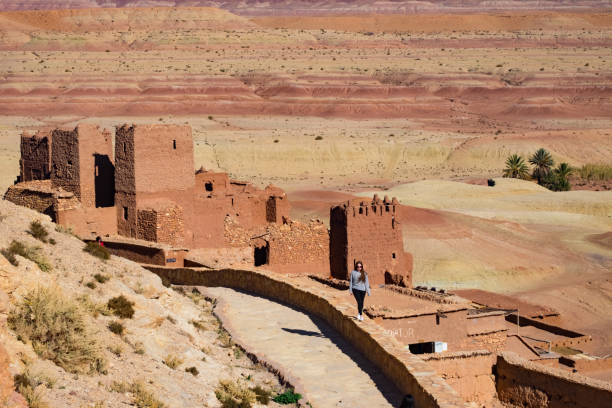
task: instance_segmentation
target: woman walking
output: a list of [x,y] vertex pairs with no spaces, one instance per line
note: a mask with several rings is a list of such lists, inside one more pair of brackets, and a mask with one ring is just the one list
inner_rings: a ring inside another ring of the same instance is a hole
[[349,292],[353,294],[357,302],[358,310],[358,315],[356,316],[356,320],[363,321],[363,305],[366,292],[370,297],[370,287],[367,274],[363,267],[363,263],[359,260],[355,265],[355,270],[351,271],[350,277]]

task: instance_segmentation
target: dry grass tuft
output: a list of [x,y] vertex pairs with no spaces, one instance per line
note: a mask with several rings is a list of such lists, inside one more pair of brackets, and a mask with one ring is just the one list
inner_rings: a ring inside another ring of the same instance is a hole
[[36,220],[35,220],[30,223],[30,226],[28,232],[35,238],[39,240],[44,243],[48,243],[48,236],[49,234],[46,228],[42,225],[40,221]]
[[159,401],[153,393],[147,390],[143,383],[138,381],[130,384],[123,382],[114,381],[109,388],[112,392],[123,393],[130,392],[132,396],[131,404],[139,408],[164,408],[165,404]]
[[18,255],[30,260],[38,265],[42,272],[49,272],[52,268],[51,264],[41,252],[40,247],[30,247],[19,241],[13,240],[7,249],[1,251],[4,256],[15,266],[19,265],[18,261],[15,255]]
[[175,369],[183,363],[183,360],[179,359],[177,356],[173,355],[168,355],[164,358],[163,363],[172,369]]
[[121,318],[132,318],[135,312],[133,307],[134,303],[130,301],[122,295],[112,298],[108,301],[107,305],[109,309],[113,312],[113,314]]
[[255,401],[257,396],[255,392],[238,381],[234,382],[230,380],[221,380],[215,390],[215,394],[217,398],[221,403],[223,408],[250,408]]
[[107,260],[110,259],[110,252],[104,247],[100,245],[96,242],[88,242],[84,248],[83,247],[83,251],[88,253],[98,258],[103,260]]
[[105,363],[96,339],[92,336],[85,322],[85,318],[80,304],[65,297],[58,289],[46,288],[39,288],[30,292],[17,304],[15,309],[11,311],[7,320],[10,328],[24,341],[30,341],[35,352],[42,358],[49,359],[67,371],[75,373],[87,371],[92,372],[103,372]]

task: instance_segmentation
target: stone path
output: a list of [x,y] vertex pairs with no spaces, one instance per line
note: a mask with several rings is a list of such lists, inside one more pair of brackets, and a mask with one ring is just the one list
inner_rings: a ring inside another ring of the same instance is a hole
[[200,288],[201,292],[220,300],[217,312],[226,328],[238,343],[279,370],[298,390],[302,390],[305,397],[315,408],[345,407],[358,408],[397,407],[401,399],[399,391],[370,363],[321,319],[309,316],[295,309],[264,298],[225,288]]

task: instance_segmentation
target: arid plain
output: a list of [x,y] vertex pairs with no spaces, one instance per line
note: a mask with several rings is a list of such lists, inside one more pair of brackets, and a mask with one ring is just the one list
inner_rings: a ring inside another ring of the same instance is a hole
[[[352,195],[378,193],[398,196],[408,217],[403,226],[406,251],[415,254],[415,283],[453,288],[475,287],[506,293],[556,308],[561,312],[564,326],[593,334],[592,353],[600,355],[612,353],[612,241],[612,183],[597,186],[598,191],[550,192],[532,182],[499,179],[506,157],[514,152],[527,156],[540,147],[550,150],[555,160],[577,166],[589,163],[612,164],[612,15],[606,12],[523,12],[479,14],[381,15],[246,18],[211,7],[0,12],[0,190],[7,188],[19,173],[19,133],[41,126],[72,126],[83,121],[110,127],[124,123],[189,123],[193,128],[197,166],[229,172],[231,176],[261,185],[272,183],[288,190],[295,218],[328,217],[329,205]],[[491,189],[483,181],[496,177],[497,185]]]

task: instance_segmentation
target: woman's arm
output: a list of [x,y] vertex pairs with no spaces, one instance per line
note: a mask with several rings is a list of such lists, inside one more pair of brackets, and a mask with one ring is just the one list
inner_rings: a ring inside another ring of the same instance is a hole
[[366,273],[365,278],[365,282],[366,290],[369,297],[371,295],[370,291],[370,287],[368,278],[368,274]]
[[352,270],[350,274],[349,285],[349,293],[353,294],[352,293],[353,279],[353,275]]

